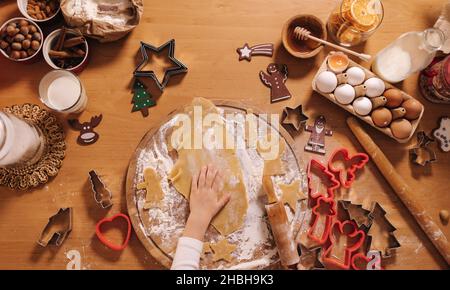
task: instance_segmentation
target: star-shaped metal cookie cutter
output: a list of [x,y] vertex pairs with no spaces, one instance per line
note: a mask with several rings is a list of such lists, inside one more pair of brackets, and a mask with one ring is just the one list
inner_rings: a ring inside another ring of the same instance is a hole
[[[174,57],[175,44],[175,40],[172,39],[158,47],[145,43],[141,41],[141,45],[140,50],[142,56],[142,60],[136,68],[133,74],[136,77],[149,77],[153,79],[160,90],[163,91],[167,84],[171,76],[187,72],[187,67],[182,63]],[[149,58],[147,50],[149,50],[157,54],[164,50],[168,46],[168,58],[176,65],[165,70],[163,79],[161,82],[157,77],[153,70],[142,70],[148,62]]]
[[309,118],[303,112],[303,107],[304,106],[300,105],[296,107],[288,107],[290,106],[285,107],[283,111],[281,123],[284,125],[291,125],[297,132],[304,125]]
[[435,141],[435,140],[431,138],[423,131],[419,131],[417,134],[417,142],[415,146],[409,150],[409,153],[411,161],[418,165],[424,166],[430,163],[437,161],[436,153],[432,149],[428,147],[429,144]]

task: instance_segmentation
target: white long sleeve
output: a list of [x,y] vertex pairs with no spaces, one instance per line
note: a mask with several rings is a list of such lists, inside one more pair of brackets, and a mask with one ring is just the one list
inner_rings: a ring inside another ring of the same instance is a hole
[[199,240],[193,238],[185,237],[181,237],[178,241],[176,251],[171,268],[171,270],[198,270],[199,268],[200,255],[201,255],[203,248],[203,242]]

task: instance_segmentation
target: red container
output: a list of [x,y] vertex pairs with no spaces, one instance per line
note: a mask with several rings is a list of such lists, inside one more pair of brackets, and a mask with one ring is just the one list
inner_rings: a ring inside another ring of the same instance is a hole
[[427,68],[421,72],[419,79],[419,86],[423,96],[431,102],[435,103],[439,103],[450,104],[450,55],[444,58],[435,58],[431,64]]

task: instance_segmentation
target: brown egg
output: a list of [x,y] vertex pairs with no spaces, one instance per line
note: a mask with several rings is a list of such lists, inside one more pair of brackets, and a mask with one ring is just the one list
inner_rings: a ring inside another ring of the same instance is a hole
[[392,114],[389,109],[382,107],[384,108],[379,108],[373,111],[371,115],[373,121],[375,125],[382,128],[387,126],[391,123],[392,119]]
[[402,118],[394,121],[391,123],[390,127],[395,138],[402,139],[408,138],[411,133],[412,129],[412,127],[411,123],[407,120]]
[[417,119],[422,111],[422,105],[416,100],[411,98],[403,102],[402,107],[404,107],[406,111],[405,118],[409,120],[412,120]]
[[400,106],[401,102],[402,104],[403,99],[401,91],[397,89],[389,89],[385,91],[383,95],[386,97],[387,101],[386,106],[389,108],[394,108]]

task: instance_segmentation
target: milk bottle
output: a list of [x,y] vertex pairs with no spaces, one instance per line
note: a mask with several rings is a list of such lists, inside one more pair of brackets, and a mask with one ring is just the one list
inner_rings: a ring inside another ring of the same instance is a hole
[[376,55],[372,65],[372,71],[387,82],[394,83],[400,82],[408,77],[412,74],[421,70],[428,66],[431,62],[436,54],[437,50],[441,47],[445,40],[443,32],[435,28],[431,28],[421,32],[409,32],[402,35],[396,40],[388,46],[382,50]]
[[0,111],[0,167],[17,167],[30,165],[36,163],[41,157],[45,147],[45,143],[43,135],[39,128],[30,123],[11,114]]

